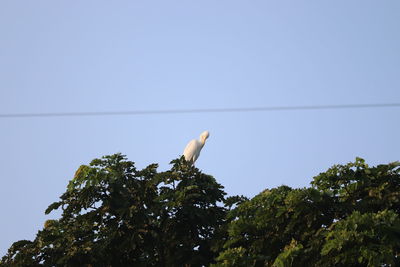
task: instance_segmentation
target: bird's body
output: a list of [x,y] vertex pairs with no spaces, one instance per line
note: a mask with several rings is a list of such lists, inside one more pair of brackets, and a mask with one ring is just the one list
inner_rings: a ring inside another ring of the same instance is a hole
[[200,154],[200,152],[204,144],[202,144],[199,140],[193,139],[187,145],[184,151],[184,156],[186,160],[194,163],[196,161]]
[[200,154],[200,152],[204,145],[206,140],[209,136],[209,132],[208,131],[204,131],[200,136],[200,139],[198,140],[195,139],[190,141],[185,148],[183,154],[185,158],[185,160],[191,162],[193,165],[198,158]]

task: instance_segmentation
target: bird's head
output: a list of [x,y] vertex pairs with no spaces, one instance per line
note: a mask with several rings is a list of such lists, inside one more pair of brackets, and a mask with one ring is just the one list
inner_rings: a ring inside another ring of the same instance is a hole
[[200,139],[205,141],[209,136],[209,132],[208,131],[204,131],[202,134],[201,132]]

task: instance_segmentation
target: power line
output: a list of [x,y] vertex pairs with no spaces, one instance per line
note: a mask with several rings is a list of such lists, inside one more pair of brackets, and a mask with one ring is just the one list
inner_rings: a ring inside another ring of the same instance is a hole
[[144,115],[167,114],[178,114],[201,113],[217,113],[240,112],[282,111],[305,110],[315,110],[338,109],[348,109],[373,108],[400,107],[400,103],[383,103],[379,104],[352,104],[330,105],[316,105],[294,106],[281,106],[259,107],[229,108],[216,108],[194,109],[175,109],[153,110],[110,111],[80,112],[61,112],[39,113],[10,113],[0,114],[0,118],[21,118],[44,117],[66,117],[97,116],[135,115]]

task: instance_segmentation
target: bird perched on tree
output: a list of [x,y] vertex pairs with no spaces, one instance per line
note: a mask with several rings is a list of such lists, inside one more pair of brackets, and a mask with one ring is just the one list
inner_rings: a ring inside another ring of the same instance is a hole
[[187,161],[189,161],[192,165],[197,160],[200,154],[200,152],[204,145],[206,140],[209,136],[209,132],[207,131],[203,131],[205,132],[201,133],[199,140],[194,139],[189,142],[185,148],[183,154],[186,160]]

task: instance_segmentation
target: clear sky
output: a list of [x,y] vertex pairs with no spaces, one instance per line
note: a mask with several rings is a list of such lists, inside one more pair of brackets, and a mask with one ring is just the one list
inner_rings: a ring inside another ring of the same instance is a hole
[[[173,1],[36,1],[2,0],[0,4],[0,113],[71,112],[244,107],[303,105],[386,103],[400,102],[400,1],[344,1],[235,1],[231,0]],[[76,169],[97,157],[122,151],[141,168],[153,163],[160,163],[160,170],[166,170],[170,161],[181,154],[187,142],[208,129],[211,134],[196,165],[206,173],[214,176],[230,195],[241,194],[251,197],[264,189],[285,184],[294,187],[308,186],[313,177],[334,164],[351,162],[357,156],[365,158],[371,165],[399,160],[400,108],[360,109],[157,115],[129,116],[28,118],[0,118],[0,209],[0,257],[12,243],[21,239],[33,239],[45,220],[58,215],[44,216],[44,210],[64,192]]]

